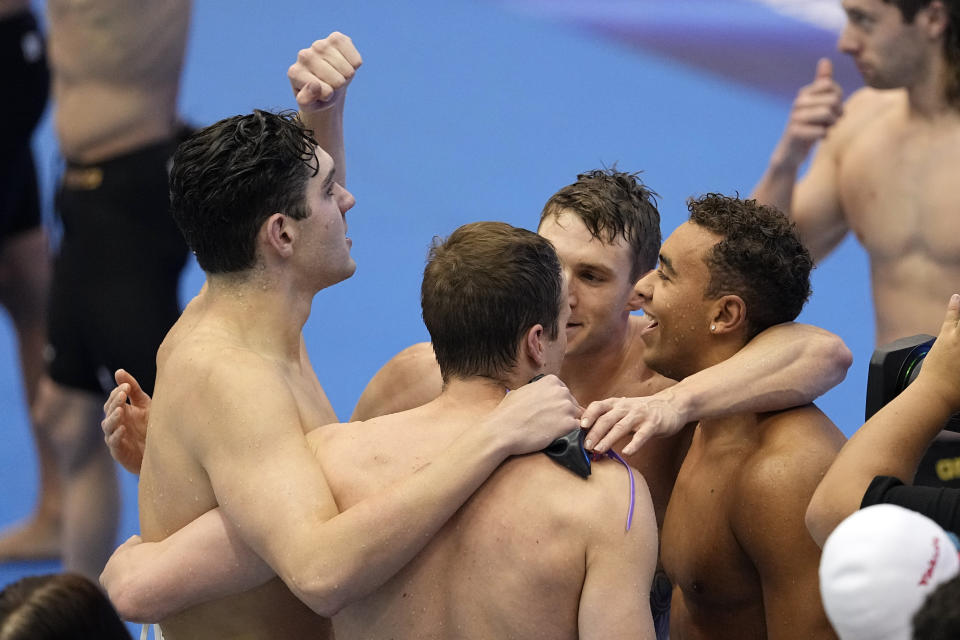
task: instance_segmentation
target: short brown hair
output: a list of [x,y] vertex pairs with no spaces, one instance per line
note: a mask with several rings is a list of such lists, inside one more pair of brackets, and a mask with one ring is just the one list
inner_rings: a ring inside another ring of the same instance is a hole
[[556,217],[565,211],[570,211],[581,219],[594,238],[609,244],[621,236],[632,249],[632,265],[630,277],[635,280],[655,267],[661,242],[660,217],[656,201],[657,194],[645,186],[639,178],[639,172],[631,173],[618,172],[615,167],[610,169],[598,169],[579,174],[575,183],[563,187],[548,200],[541,213],[540,224],[550,216]]
[[93,638],[108,640],[130,640],[130,634],[107,598],[89,579],[76,574],[62,573],[26,577],[8,585],[0,593],[0,640],[82,640]]
[[423,320],[429,331],[444,382],[453,377],[483,376],[501,381],[516,364],[518,344],[528,329],[536,324],[542,324],[549,339],[556,339],[560,330],[558,317],[563,293],[562,271],[558,257],[549,241],[532,232],[499,222],[478,222],[461,226],[445,240],[435,239],[430,250],[421,288],[421,297]]

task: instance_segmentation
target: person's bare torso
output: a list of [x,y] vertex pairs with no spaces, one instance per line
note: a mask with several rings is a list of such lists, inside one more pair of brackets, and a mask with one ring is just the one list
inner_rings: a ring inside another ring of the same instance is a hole
[[[762,529],[761,520],[751,520],[750,508],[764,508],[746,487],[745,477],[767,461],[774,447],[783,447],[784,437],[793,437],[778,426],[780,433],[771,433],[766,420],[752,415],[732,417],[698,427],[677,477],[662,529],[661,562],[674,587],[671,611],[671,637],[681,640],[767,638],[767,629],[763,590],[758,568],[746,551],[741,528],[745,522]],[[825,429],[805,429],[796,433],[795,447],[798,458],[811,439],[817,439],[824,450],[836,452],[844,439],[832,426]],[[806,569],[810,584],[809,596],[819,601],[815,577],[818,552],[812,539],[805,536],[801,543],[812,560]],[[704,437],[704,429],[727,429],[733,424],[732,437]],[[812,472],[799,465],[784,471],[799,476]],[[800,415],[804,412],[819,412],[811,406],[779,413]],[[805,503],[795,513],[796,527],[802,528]],[[832,637],[824,616],[818,637]],[[811,493],[821,473],[808,479]],[[797,549],[785,548],[786,553],[798,553]],[[802,602],[796,602],[797,607],[807,606]]]
[[61,152],[70,160],[87,163],[97,162],[171,136],[176,126],[176,105],[191,9],[191,0],[158,0],[151,2],[132,2],[128,0],[48,0],[49,47],[53,78],[56,126]]
[[850,121],[837,131],[838,186],[841,202],[848,225],[869,254],[878,344],[918,333],[937,334],[944,303],[960,284],[960,202],[956,189],[960,168],[960,114],[947,114],[928,121],[909,117],[905,90],[884,91],[864,90],[845,115]]
[[[187,308],[162,345],[158,357],[158,374],[139,489],[139,508],[142,536],[148,541],[162,539],[218,504],[209,480],[191,448],[191,433],[205,426],[193,423],[191,407],[204,400],[190,392],[194,382],[183,372],[197,369],[183,366],[186,361],[202,361],[206,358],[228,358],[234,349],[247,349],[234,337],[228,335],[210,320],[202,293]],[[319,617],[293,596],[278,578],[250,591],[192,608],[161,622],[166,639],[207,637],[280,638],[323,638],[329,635],[329,621]],[[293,392],[306,431],[337,420],[308,362],[304,360],[302,374],[290,374],[291,367],[278,366]]]
[[[368,638],[577,638],[578,602],[584,579],[591,517],[627,518],[626,469],[611,461],[594,464],[594,475],[586,482],[540,454],[535,454],[506,461],[409,564],[372,595],[346,607],[333,618],[336,637],[341,640]],[[456,418],[428,406],[362,424],[330,425],[309,436],[340,508],[345,509],[410,474],[443,451],[453,437],[442,432],[455,434],[464,428],[463,417]],[[623,513],[593,513],[594,495],[604,491],[623,492]],[[423,426],[440,424],[441,431]]]

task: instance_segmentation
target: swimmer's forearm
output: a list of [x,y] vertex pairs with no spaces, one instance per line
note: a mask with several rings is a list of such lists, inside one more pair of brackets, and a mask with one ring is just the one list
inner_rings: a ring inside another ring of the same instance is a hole
[[334,180],[343,186],[346,186],[346,174],[345,151],[343,132],[343,119],[346,88],[344,88],[337,101],[333,107],[322,111],[300,110],[301,118],[306,128],[312,130],[319,146],[331,156],[334,162],[335,169]]
[[786,323],[769,328],[759,334],[738,352],[726,360],[686,378],[659,394],[668,394],[686,422],[746,412],[757,413],[780,410],[809,403],[842,381],[852,361],[852,354],[840,338],[833,334],[813,326],[794,323]]
[[343,133],[343,117],[346,92],[357,70],[362,64],[362,57],[349,37],[336,31],[313,43],[307,48],[299,51],[296,62],[288,69],[288,77],[299,107],[301,118],[305,126],[312,131],[320,147],[333,158],[335,165],[334,179],[344,187],[346,178]]
[[213,509],[162,541],[138,544],[133,539],[121,546],[108,561],[100,580],[121,617],[130,621],[147,623],[161,621],[188,608],[255,588],[276,575],[273,571],[242,539],[238,530],[225,517],[220,509]]
[[789,215],[791,211],[794,190],[797,180],[797,176],[800,164],[792,159],[775,152],[767,169],[753,190],[751,197],[761,203],[772,206]]

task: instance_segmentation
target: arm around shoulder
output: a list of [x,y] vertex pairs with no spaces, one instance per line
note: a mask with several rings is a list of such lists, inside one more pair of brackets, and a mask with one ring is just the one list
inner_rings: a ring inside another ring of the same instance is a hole
[[[201,455],[226,518],[238,529],[238,536],[266,561],[297,597],[319,614],[330,617],[346,604],[373,591],[409,561],[506,456],[537,451],[576,426],[580,409],[566,387],[554,375],[510,393],[477,427],[466,432],[432,462],[404,480],[340,513],[303,433],[284,427],[297,413],[296,402],[281,386],[264,381],[264,371],[253,371],[249,380],[235,381],[229,389],[255,407],[236,406],[200,418],[220,421],[206,426],[222,435],[237,423],[226,447],[211,441]],[[223,380],[212,380],[212,387],[223,388]],[[206,546],[215,551],[225,543]],[[231,584],[236,574],[226,571]],[[252,575],[259,575],[258,567],[252,566]],[[231,563],[218,562],[211,566],[225,566]]]
[[726,360],[686,378],[667,390],[681,406],[686,406],[685,422],[746,412],[761,413],[808,404],[843,380],[852,361],[852,354],[840,338],[834,334],[814,326],[796,323],[784,323],[767,329],[756,336],[738,352]]

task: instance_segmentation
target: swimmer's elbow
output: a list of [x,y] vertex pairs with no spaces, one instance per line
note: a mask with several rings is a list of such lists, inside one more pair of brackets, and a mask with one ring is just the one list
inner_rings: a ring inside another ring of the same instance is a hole
[[160,603],[157,598],[153,598],[134,581],[127,580],[125,581],[114,581],[107,589],[108,596],[121,619],[131,622],[140,623],[153,623],[158,621],[169,614],[156,605]]
[[304,575],[307,571],[301,572],[300,576],[293,576],[288,585],[298,598],[319,615],[328,618],[332,617],[345,607],[350,600],[349,591],[337,575],[332,575],[328,572],[318,572],[314,570],[309,572],[310,575]]
[[853,361],[853,356],[850,350],[839,336],[824,330],[813,327],[803,341],[802,355],[796,358],[796,363],[801,366],[806,373],[805,378],[809,386],[802,389],[805,402],[811,402],[843,381]]
[[838,514],[838,505],[826,495],[828,493],[818,490],[814,494],[807,508],[804,519],[807,530],[818,546],[822,548],[830,534],[842,520],[843,516]]
[[828,332],[821,341],[822,360],[829,365],[826,375],[834,385],[838,384],[844,380],[848,370],[853,362],[853,355],[851,351],[839,336]]

